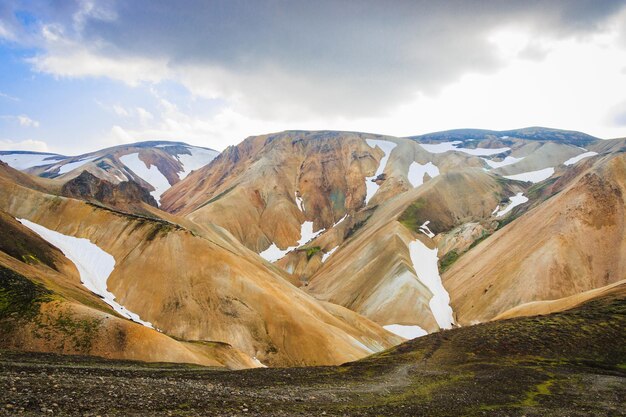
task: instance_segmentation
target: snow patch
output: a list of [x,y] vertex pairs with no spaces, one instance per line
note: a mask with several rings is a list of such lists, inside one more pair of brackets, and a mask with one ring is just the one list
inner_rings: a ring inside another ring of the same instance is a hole
[[440,328],[445,329],[451,328],[454,322],[452,308],[449,306],[450,298],[448,293],[442,284],[438,269],[438,263],[437,248],[431,250],[423,243],[418,239],[409,243],[410,257],[415,271],[420,281],[430,290],[433,295],[429,302],[430,309]]
[[59,170],[59,174],[61,175],[69,172],[77,168],[95,160],[98,157],[93,157],[95,158],[88,158],[73,162],[68,163],[61,166]]
[[345,220],[348,216],[347,212],[341,219],[334,223],[332,227],[335,227],[336,226]]
[[520,181],[530,182],[534,183],[538,183],[547,179],[555,173],[555,169],[551,167],[540,170],[534,171],[514,175],[504,176],[504,178]]
[[257,365],[260,367],[265,368],[267,368],[268,367],[255,357],[252,357],[252,361]]
[[495,169],[506,166],[514,164],[524,159],[524,157],[518,158],[511,156],[507,156],[501,161],[494,161],[486,158],[482,158],[491,168]]
[[510,147],[498,148],[476,148],[472,149],[468,148],[462,148],[456,147],[463,142],[459,141],[454,141],[452,142],[446,142],[434,144],[419,144],[422,148],[429,152],[434,154],[443,153],[450,151],[457,151],[476,156],[488,156],[510,151]]
[[18,221],[36,233],[51,244],[59,248],[68,259],[74,263],[79,272],[82,284],[88,289],[99,296],[119,314],[146,327],[153,328],[151,323],[141,320],[139,315],[130,311],[115,301],[115,296],[107,290],[107,281],[115,266],[115,261],[114,257],[97,246],[88,239],[65,235],[24,219],[18,219]]
[[323,254],[322,259],[322,263],[323,263],[337,250],[339,246],[336,246],[327,252]]
[[415,325],[408,325],[392,324],[383,326],[384,329],[390,332],[409,340],[412,339],[423,336],[429,333],[423,329],[419,326]]
[[178,175],[181,180],[185,178],[193,171],[210,163],[219,153],[213,150],[196,147],[187,147],[185,148],[191,152],[191,155],[187,154],[177,154],[176,156],[182,166],[183,171],[178,173]]
[[13,154],[0,154],[0,161],[4,162],[13,168],[19,170],[25,170],[32,167],[51,164],[58,161],[54,160],[45,160],[48,158],[52,158],[57,155],[51,154],[43,154],[15,153]]
[[366,139],[367,144],[372,148],[375,148],[377,146],[384,152],[384,156],[381,159],[377,170],[374,175],[370,177],[366,177],[365,181],[366,187],[366,192],[365,205],[367,205],[370,200],[375,194],[380,186],[374,182],[377,177],[383,173],[389,158],[390,154],[397,144],[388,141],[380,140]]
[[578,162],[583,159],[593,156],[598,155],[598,153],[596,152],[590,151],[578,155],[569,159],[563,163],[563,164],[567,166],[572,165]]
[[[514,196],[510,197],[509,199],[511,203],[503,209],[498,211],[495,215],[499,217],[503,216],[509,212],[514,208],[529,201],[530,200],[526,197],[525,197],[521,191]],[[499,207],[495,209],[497,210]]]
[[429,237],[430,238],[432,238],[436,235],[428,228],[428,224],[431,222],[429,220],[425,222],[419,227],[419,231],[423,233]]
[[414,188],[422,185],[424,181],[424,177],[427,173],[431,178],[438,176],[440,172],[437,166],[435,166],[431,161],[424,165],[422,165],[416,162],[412,162],[410,166],[408,171],[407,178]]
[[326,229],[321,229],[317,232],[313,232],[313,222],[309,221],[305,221],[301,226],[300,238],[297,245],[289,247],[283,250],[277,247],[275,243],[265,250],[259,253],[260,256],[269,262],[274,262],[281,259],[289,252],[300,247],[316,237]]
[[299,197],[297,192],[295,192],[295,198],[296,204],[298,208],[301,212],[304,212],[304,207],[302,198],[300,196]]
[[167,179],[159,170],[155,165],[152,165],[148,168],[144,162],[139,159],[139,153],[132,153],[130,154],[124,155],[119,158],[122,163],[141,178],[153,187],[155,190],[150,192],[150,193],[160,205],[160,197],[165,191],[171,187]]

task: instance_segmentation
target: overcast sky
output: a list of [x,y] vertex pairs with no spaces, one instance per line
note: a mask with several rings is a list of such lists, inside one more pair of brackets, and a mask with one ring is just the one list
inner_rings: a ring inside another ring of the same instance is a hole
[[582,131],[603,138],[626,137],[626,0],[458,1],[200,1],[116,0],[27,1],[1,0],[0,5],[0,149],[25,149],[77,154],[113,145],[143,140],[179,140],[220,150],[249,136],[288,129],[329,129],[352,130],[404,136],[462,127],[509,129],[537,125]]

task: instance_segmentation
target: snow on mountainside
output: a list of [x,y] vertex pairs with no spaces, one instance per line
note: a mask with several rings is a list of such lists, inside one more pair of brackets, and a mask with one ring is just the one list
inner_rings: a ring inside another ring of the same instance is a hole
[[117,312],[124,317],[153,329],[152,323],[141,320],[139,315],[130,311],[116,301],[114,295],[107,288],[107,281],[115,266],[115,258],[87,239],[68,236],[49,229],[25,219],[18,219],[18,221],[36,233],[51,244],[59,248],[64,254],[69,259],[74,263],[80,274],[81,280],[84,286],[99,296]]
[[37,166],[48,165],[57,161],[67,158],[61,155],[44,153],[21,151],[0,151],[0,161],[4,162],[13,168],[20,170],[25,170],[29,168]]
[[72,157],[66,157],[61,155],[11,151],[0,152],[0,159],[14,168],[42,177],[53,179],[60,182],[65,182],[77,176],[85,170],[99,178],[115,184],[132,180],[147,188],[158,202],[162,194],[174,184],[185,178],[192,172],[211,162],[220,153],[211,149],[188,145],[180,142],[153,141],[122,145]]

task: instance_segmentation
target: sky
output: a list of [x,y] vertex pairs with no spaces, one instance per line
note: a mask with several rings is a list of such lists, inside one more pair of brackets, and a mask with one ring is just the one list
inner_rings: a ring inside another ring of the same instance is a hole
[[369,1],[189,0],[1,0],[0,5],[0,150],[19,149],[75,155],[110,146],[145,140],[176,140],[220,150],[253,135],[292,129],[357,131],[406,136],[457,128],[513,129],[535,125],[581,131],[602,138],[626,137],[626,0]]

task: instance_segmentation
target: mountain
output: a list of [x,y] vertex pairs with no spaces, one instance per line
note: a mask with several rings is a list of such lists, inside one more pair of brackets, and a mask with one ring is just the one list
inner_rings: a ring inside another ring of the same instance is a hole
[[411,137],[413,139],[426,143],[430,142],[451,141],[483,140],[491,138],[499,138],[505,140],[511,138],[515,138],[529,140],[548,141],[552,141],[580,146],[585,146],[597,143],[600,139],[581,132],[571,131],[567,131],[542,127],[530,127],[528,128],[500,131],[477,129],[459,129],[425,134]]
[[[507,223],[545,200],[544,192],[548,184],[564,188],[581,165],[599,159],[592,147],[603,145],[602,141],[577,132],[529,128],[510,131],[506,135],[491,131],[453,131],[410,138],[400,138],[362,133],[322,131],[290,131],[247,138],[241,144],[229,148],[209,164],[174,186],[164,194],[162,208],[198,224],[216,224],[226,229],[247,247],[284,270],[288,280],[319,299],[342,305],[388,328],[411,334],[422,334],[466,322],[454,308],[456,295],[446,290],[446,276],[439,276],[452,262]],[[588,282],[579,284],[581,289],[590,287]],[[570,295],[565,288],[557,296]],[[589,149],[578,148],[580,144],[588,145]]]
[[[68,352],[67,347],[50,342],[63,337],[65,319],[81,324],[86,308],[96,308],[118,318],[128,318],[151,330],[136,330],[147,335],[140,343],[149,344],[148,337],[165,334],[181,341],[218,343],[239,355],[236,366],[257,361],[271,366],[334,364],[356,359],[391,346],[402,340],[361,316],[337,306],[321,302],[289,284],[276,270],[245,248],[225,231],[214,226],[200,227],[181,219],[180,224],[164,218],[141,216],[117,211],[95,204],[45,193],[15,183],[10,175],[0,175],[0,209],[7,213],[14,229],[33,238],[31,230],[60,249],[78,268],[78,273],[65,258],[65,271],[47,264],[40,265],[40,255],[32,248],[44,246],[40,239],[32,239],[19,247],[22,253],[0,259],[0,266],[44,286],[54,302],[56,294],[78,304],[79,315],[57,315],[57,309],[43,303],[30,322],[20,324],[7,340],[24,348]],[[107,344],[99,318],[85,337],[91,342],[80,345],[79,353],[102,354],[101,347]],[[41,336],[33,332],[34,343],[22,338],[22,331],[43,321],[50,322],[52,336]],[[25,270],[32,261],[52,276],[44,282],[37,273]],[[135,352],[133,358],[154,360],[156,352],[146,358]],[[5,165],[4,171],[21,175]],[[95,304],[93,293],[102,298]],[[205,356],[204,348],[193,345]],[[247,362],[241,360],[242,351],[247,357]],[[135,349],[134,344],[128,344],[127,349]],[[5,302],[14,304],[12,296]]]
[[[141,331],[141,339],[173,346],[174,360],[228,367],[330,365],[351,361],[389,348],[405,340],[503,318],[535,314],[575,306],[623,280],[626,247],[624,240],[626,161],[624,139],[600,140],[577,132],[529,128],[512,131],[450,131],[408,138],[353,132],[323,131],[289,131],[249,137],[183,177],[184,156],[193,153],[187,144],[156,142],[125,145],[20,171],[0,163],[0,207],[15,233],[40,238],[26,240],[16,258],[8,248],[0,265],[12,273],[64,300],[78,310],[95,309]],[[27,339],[18,331],[7,338],[8,347],[31,346],[30,350],[98,355],[121,359],[156,360],[158,354],[130,353],[126,345],[111,353],[98,347],[111,343],[107,332],[90,333],[91,346],[73,350],[57,327],[49,342]],[[42,240],[62,251],[67,266],[61,271],[37,264],[44,273],[29,270]],[[130,159],[146,162],[168,181],[157,201],[154,190]],[[31,329],[42,321],[57,323],[60,319],[43,300],[30,320],[15,329]]]
[[[40,177],[55,179],[57,183],[64,183],[86,171],[98,178],[116,184],[133,181],[146,188],[158,204],[162,194],[171,186],[183,179],[193,171],[207,164],[219,154],[211,149],[188,145],[182,142],[148,141],[108,148],[98,151],[71,157],[66,157],[54,154],[16,151],[0,151],[0,160],[15,168]],[[96,197],[93,193],[84,197]]]

